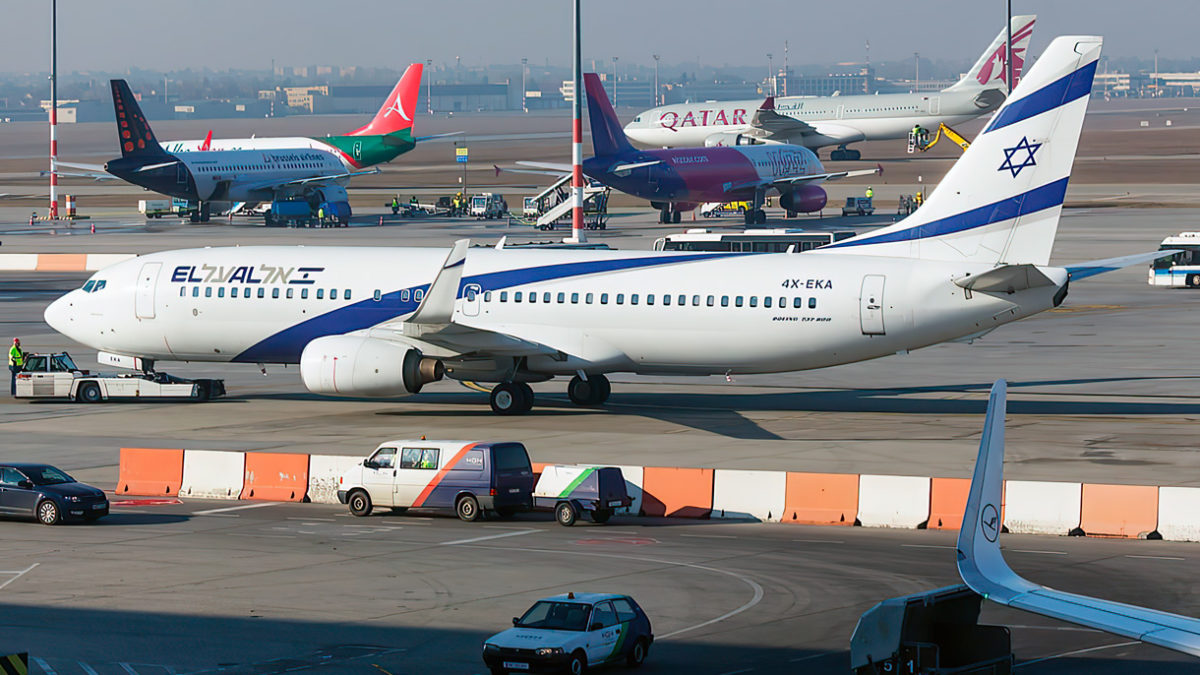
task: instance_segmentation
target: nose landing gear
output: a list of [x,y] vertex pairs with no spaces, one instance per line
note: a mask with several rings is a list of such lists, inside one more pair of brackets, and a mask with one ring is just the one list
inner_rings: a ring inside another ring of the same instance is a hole
[[521,382],[503,382],[495,386],[492,390],[490,398],[490,404],[494,413],[501,415],[520,415],[528,413],[532,408],[534,401],[534,393],[528,384]]

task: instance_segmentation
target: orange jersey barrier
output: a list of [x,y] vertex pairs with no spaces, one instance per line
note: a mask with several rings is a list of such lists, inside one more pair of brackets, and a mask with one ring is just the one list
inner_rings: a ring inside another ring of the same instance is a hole
[[963,478],[940,478],[934,477],[931,483],[930,517],[928,523],[928,529],[951,530],[956,530],[960,529],[964,515],[966,502],[970,488],[971,479]]
[[245,476],[240,499],[291,502],[307,501],[309,462],[309,455],[303,454],[269,453],[247,453],[245,457]]
[[699,518],[707,517],[711,512],[712,506],[714,474],[712,469],[687,468],[644,467],[643,482],[642,513],[647,516],[660,516]]
[[184,449],[120,448],[119,473],[116,494],[123,495],[161,496],[168,495],[173,496],[178,495],[182,482]]
[[79,272],[87,270],[87,254],[38,254],[37,271],[56,271]]
[[1082,490],[1082,500],[1080,528],[1089,536],[1100,536],[1134,538],[1144,538],[1157,529],[1158,503],[1158,488],[1153,486],[1116,485],[1106,484],[1084,484]]
[[835,474],[788,472],[785,491],[785,504],[782,522],[786,523],[851,526],[855,524],[858,509],[859,479],[858,474]]

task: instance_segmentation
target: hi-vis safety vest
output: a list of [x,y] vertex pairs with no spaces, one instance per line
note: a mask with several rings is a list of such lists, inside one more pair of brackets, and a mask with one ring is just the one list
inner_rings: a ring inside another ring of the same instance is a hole
[[10,366],[23,366],[24,360],[24,354],[19,346],[14,345],[10,348],[8,362]]

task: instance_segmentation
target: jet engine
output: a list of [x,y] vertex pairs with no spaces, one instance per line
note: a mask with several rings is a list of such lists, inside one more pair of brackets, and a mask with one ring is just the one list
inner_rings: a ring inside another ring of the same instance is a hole
[[814,212],[823,208],[827,202],[827,194],[820,186],[808,184],[800,186],[780,196],[779,205],[788,211],[806,213]]
[[424,384],[442,379],[445,369],[441,360],[425,357],[415,347],[401,342],[360,336],[340,335],[318,338],[308,343],[301,354],[300,371],[305,386],[314,393],[350,396],[395,396],[419,392]]

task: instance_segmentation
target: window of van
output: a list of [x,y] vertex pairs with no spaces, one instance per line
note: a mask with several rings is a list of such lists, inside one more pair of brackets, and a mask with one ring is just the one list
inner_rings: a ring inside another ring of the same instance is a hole
[[385,447],[377,450],[375,454],[368,460],[373,463],[376,467],[387,469],[395,467],[395,462],[396,448],[392,447]]
[[409,448],[407,447],[402,450],[400,466],[401,469],[430,469],[437,470],[440,456],[440,449],[436,448]]
[[528,456],[524,446],[517,444],[502,444],[493,447],[494,469],[498,471],[507,470],[531,470]]

